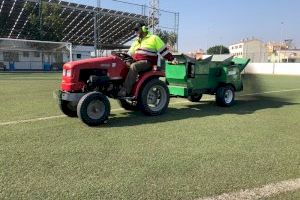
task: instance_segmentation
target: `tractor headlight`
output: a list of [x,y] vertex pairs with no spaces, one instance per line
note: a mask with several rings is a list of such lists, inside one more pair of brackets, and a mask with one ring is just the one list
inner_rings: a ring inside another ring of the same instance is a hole
[[72,70],[70,69],[68,70],[66,70],[66,75],[67,77],[71,77],[72,75]]
[[72,76],[72,70],[70,69],[63,69],[63,76],[70,77]]

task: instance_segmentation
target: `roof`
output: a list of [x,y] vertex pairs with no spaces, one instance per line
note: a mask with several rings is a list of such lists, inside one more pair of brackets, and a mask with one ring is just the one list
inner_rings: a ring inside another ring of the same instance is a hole
[[[63,38],[60,39],[61,42],[69,42],[75,45],[94,45],[94,14],[99,12],[100,16],[97,22],[100,25],[99,30],[101,30],[100,39],[101,37],[101,48],[106,49],[124,48],[124,44],[134,38],[134,33],[132,28],[136,22],[147,21],[147,16],[131,13],[101,8],[98,8],[86,5],[79,4],[56,0],[48,0],[42,2],[51,5],[58,4],[63,8],[60,14],[64,21],[63,23],[65,28],[63,32]],[[32,11],[30,12],[25,9],[26,4],[30,4],[37,9],[39,0],[0,0],[0,14],[6,14],[9,18],[7,31],[0,37],[19,39],[34,39],[30,36],[23,33],[24,29],[28,23],[28,18]]]
[[242,39],[241,41],[231,44],[230,47],[233,46],[241,44],[244,44],[252,42],[256,42],[263,43],[261,40],[254,38],[250,39],[246,38],[247,39]]

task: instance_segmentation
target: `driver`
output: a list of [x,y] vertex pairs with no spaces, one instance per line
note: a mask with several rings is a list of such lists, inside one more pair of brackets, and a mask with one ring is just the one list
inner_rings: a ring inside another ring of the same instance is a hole
[[150,71],[152,68],[152,66],[157,64],[158,54],[159,54],[165,59],[169,61],[173,61],[174,59],[173,55],[169,52],[166,46],[159,36],[153,34],[148,31],[148,29],[144,23],[137,23],[134,28],[135,33],[137,38],[132,44],[128,52],[128,54],[133,57],[134,61],[130,66],[127,76],[125,80],[124,87],[119,91],[118,96],[120,97],[124,97],[130,94],[132,87],[136,81],[137,77],[140,72]]

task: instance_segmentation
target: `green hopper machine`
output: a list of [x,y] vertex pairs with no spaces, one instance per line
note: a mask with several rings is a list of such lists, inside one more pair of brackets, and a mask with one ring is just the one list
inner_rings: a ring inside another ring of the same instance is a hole
[[242,91],[243,89],[243,85],[241,73],[250,61],[250,59],[235,58],[229,55],[220,55],[208,56],[200,61],[183,54],[177,54],[173,56],[179,63],[175,65],[167,62],[165,70],[166,74],[166,81],[168,85],[171,96],[183,97],[188,99],[193,102],[199,102],[203,94],[215,95],[217,105],[225,107],[231,106],[234,102],[235,98],[235,92]]

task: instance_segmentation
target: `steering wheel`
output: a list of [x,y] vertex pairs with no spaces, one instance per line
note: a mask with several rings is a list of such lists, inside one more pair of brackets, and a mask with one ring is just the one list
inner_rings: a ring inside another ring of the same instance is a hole
[[120,58],[125,62],[129,62],[132,63],[134,61],[132,57],[128,54],[120,52],[115,52],[114,55],[119,57]]

